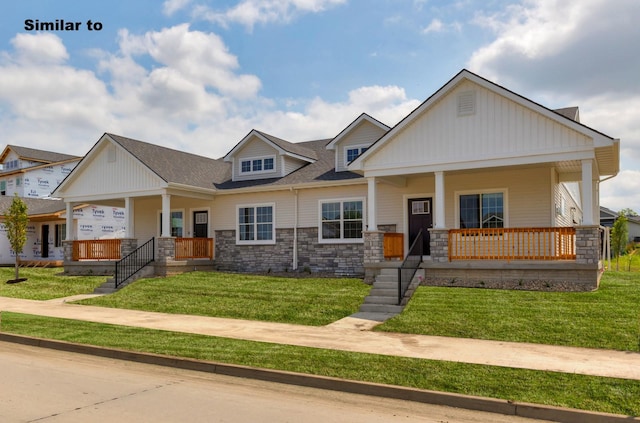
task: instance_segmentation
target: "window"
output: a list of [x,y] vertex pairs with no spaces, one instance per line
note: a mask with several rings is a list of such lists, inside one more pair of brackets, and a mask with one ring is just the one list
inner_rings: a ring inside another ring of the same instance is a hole
[[363,240],[363,221],[364,211],[363,207],[364,201],[361,199],[349,199],[347,200],[324,201],[320,202],[320,221],[319,240],[326,242],[357,242]]
[[21,186],[21,182],[22,182],[21,178],[16,178],[16,187]]
[[368,146],[364,146],[360,145],[361,146],[351,146],[345,147],[345,166],[349,164],[350,162],[354,160],[368,149]]
[[495,192],[493,193],[467,194],[459,196],[459,218],[460,216],[459,226],[461,229],[470,228],[504,228],[504,192]]
[[236,239],[238,244],[270,244],[275,243],[274,204],[265,204],[263,205],[250,205],[238,207],[237,234]]
[[6,195],[6,181],[0,181],[0,195]]
[[[183,220],[183,211],[172,211],[170,214],[170,222],[171,228],[170,237],[183,237],[183,227],[184,229]],[[162,223],[163,219],[163,215],[164,214],[160,213],[160,236],[162,236],[163,230]]]
[[56,224],[55,227],[55,242],[54,246],[57,247],[63,247],[62,243],[66,238],[66,224]]
[[275,170],[275,157],[263,157],[261,158],[255,158],[243,160],[240,161],[240,173],[244,174],[247,173],[258,173],[271,172]]

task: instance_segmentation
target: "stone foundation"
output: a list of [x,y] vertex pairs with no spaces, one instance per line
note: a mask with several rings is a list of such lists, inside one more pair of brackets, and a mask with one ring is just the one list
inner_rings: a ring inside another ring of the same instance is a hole
[[297,245],[298,265],[295,271],[293,264],[293,229],[276,229],[276,243],[265,245],[236,245],[236,230],[228,230],[216,231],[216,266],[218,270],[228,271],[280,273],[285,272],[296,272],[326,273],[338,276],[360,276],[364,275],[363,258],[363,244],[319,244],[318,239],[318,228],[299,228],[297,232],[298,238]]
[[425,277],[421,285],[431,286],[458,287],[544,291],[592,291],[597,289],[602,272],[597,266],[580,264],[573,262],[513,262],[491,261],[464,261],[445,263],[438,263],[427,261],[422,266],[425,270]]

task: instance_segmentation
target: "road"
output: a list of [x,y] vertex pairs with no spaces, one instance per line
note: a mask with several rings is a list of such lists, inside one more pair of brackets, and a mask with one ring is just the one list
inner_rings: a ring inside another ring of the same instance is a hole
[[513,422],[534,422],[523,418],[351,394],[195,372],[0,342],[0,422],[137,422],[302,422],[306,423],[347,422],[351,423],[428,422],[432,423]]

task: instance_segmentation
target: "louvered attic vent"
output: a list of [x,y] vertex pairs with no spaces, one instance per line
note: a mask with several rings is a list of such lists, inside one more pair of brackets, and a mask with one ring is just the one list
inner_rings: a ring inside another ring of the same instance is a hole
[[475,114],[476,110],[476,98],[475,91],[466,91],[458,94],[457,99],[457,116],[466,116]]

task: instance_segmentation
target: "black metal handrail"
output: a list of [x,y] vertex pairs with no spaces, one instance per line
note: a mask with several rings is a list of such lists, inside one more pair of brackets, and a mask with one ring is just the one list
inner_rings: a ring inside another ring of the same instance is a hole
[[398,267],[398,305],[400,305],[422,260],[423,254],[423,231],[422,227],[411,245],[408,254],[399,269]]
[[115,263],[115,274],[114,278],[115,284],[115,288],[117,288],[128,280],[139,271],[150,263],[155,260],[155,239],[153,236],[151,239],[123,258]]

